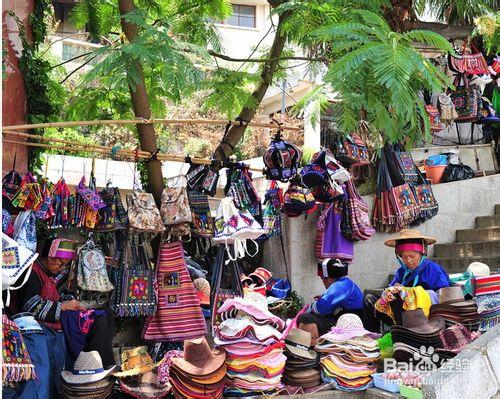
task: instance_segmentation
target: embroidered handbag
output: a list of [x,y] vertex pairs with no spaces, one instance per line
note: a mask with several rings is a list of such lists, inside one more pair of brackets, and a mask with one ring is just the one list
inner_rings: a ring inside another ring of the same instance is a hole
[[62,228],[69,227],[70,223],[69,205],[70,197],[70,192],[65,180],[61,177],[52,189],[53,202],[54,216],[51,222],[51,228],[64,227]]
[[[455,121],[466,122],[475,121],[478,116],[480,95],[478,87],[475,85],[469,85],[467,78],[462,75],[457,75],[454,84],[456,89],[450,93],[450,96],[458,116]],[[460,85],[462,79],[465,81],[464,85]]]
[[283,212],[291,217],[295,217],[299,216],[303,213],[312,213],[316,208],[316,202],[312,194],[307,187],[303,186],[299,175],[292,179],[288,188],[285,193],[284,197]]
[[113,290],[113,286],[110,282],[107,274],[105,258],[101,250],[95,246],[94,242],[90,239],[79,249],[77,260],[78,268],[77,283],[79,290],[101,293],[107,293]]
[[441,121],[448,125],[452,123],[458,116],[457,112],[450,96],[445,93],[441,93],[438,97],[438,107],[441,117]]
[[210,238],[214,233],[213,222],[207,196],[206,194],[195,191],[188,191],[188,196],[192,214],[192,220],[191,229],[194,236]]
[[129,223],[127,213],[124,208],[119,190],[117,187],[107,187],[100,192],[99,194],[106,206],[98,211],[98,223],[96,227],[97,230],[110,231],[127,228]]
[[208,171],[201,185],[201,192],[202,192],[212,197],[216,194],[217,186],[219,179],[219,174],[218,170],[215,170],[211,168],[208,168]]
[[11,201],[14,196],[19,190],[21,185],[22,179],[18,172],[13,169],[8,173],[5,176],[2,180],[2,206],[8,210],[10,214],[15,214],[18,210],[12,205]]
[[[238,297],[243,297],[243,287],[240,279],[241,271],[237,261],[230,261],[226,266],[225,259],[225,252],[223,247],[219,245],[217,252],[213,274],[212,273],[211,290],[212,326],[214,329],[223,321],[220,314],[219,315],[218,310],[227,299]],[[226,277],[229,272],[229,279]],[[223,286],[222,286],[223,282],[227,283]]]
[[264,172],[268,180],[278,180],[283,182],[287,182],[290,179],[297,173],[302,153],[299,148],[292,144],[283,140],[282,139],[280,133],[278,133],[271,142],[263,157],[265,168]]
[[227,183],[225,189],[226,196],[232,197],[236,207],[241,210],[248,210],[253,216],[257,216],[261,214],[261,201],[256,189],[254,188],[252,177],[247,165],[240,163],[227,169]]
[[263,227],[266,232],[265,234],[266,238],[278,236],[282,235],[282,224],[281,211],[283,199],[283,193],[281,188],[276,183],[276,181],[272,180],[269,185],[267,192],[266,192],[264,201],[265,207],[263,215]]
[[449,57],[450,68],[454,71],[460,73],[474,74],[477,75],[489,74],[488,66],[484,57],[480,51],[479,52],[471,41],[470,45],[470,49],[467,49],[467,41],[465,41],[462,50],[462,54],[457,57],[453,56],[450,52]]
[[399,172],[403,177],[405,182],[416,182],[418,179],[418,171],[416,166],[413,160],[411,153],[404,151],[402,147],[398,145],[395,152],[391,150],[392,158],[396,162],[395,164],[399,170]]
[[441,122],[440,114],[437,108],[432,105],[426,105],[425,108],[430,124],[430,130],[433,132],[437,132],[443,129],[444,128]]
[[190,209],[188,196],[186,191],[187,181],[185,176],[181,176],[173,178],[167,180],[167,185],[162,193],[160,211],[162,218],[164,224],[168,226],[192,221],[191,209]]
[[338,137],[334,145],[335,149],[335,157],[339,160],[343,162],[350,163],[355,163],[359,161],[358,153],[358,149],[356,144],[350,135],[346,135],[342,137]]
[[438,212],[439,207],[436,199],[433,193],[432,185],[427,182],[418,168],[417,169],[419,176],[417,184],[412,184],[411,187],[414,193],[414,195],[420,209],[419,216],[416,221],[418,222],[422,222],[431,218],[435,216]]
[[208,165],[197,165],[191,163],[188,171],[186,175],[186,181],[187,179],[186,185],[188,190],[199,190],[203,182],[208,171]]
[[40,186],[35,177],[29,172],[28,172],[22,180],[20,188],[18,192],[12,197],[11,202],[13,206],[17,208],[21,208],[25,210],[32,210],[36,211],[40,208],[43,202],[43,199]]
[[350,210],[352,232],[351,239],[356,240],[367,240],[375,234],[375,230],[371,225],[368,205],[358,193],[352,180],[349,180],[346,184],[346,188],[348,199],[347,205]]
[[[329,149],[325,149],[324,165],[327,172],[331,181],[337,181],[342,183],[348,181],[351,177],[350,173],[336,160],[333,154]],[[357,164],[361,164],[365,161],[358,161]],[[358,150],[362,147],[358,146]],[[364,160],[364,152],[362,156]],[[361,154],[360,157],[361,160]]]
[[85,177],[83,176],[80,182],[77,187],[76,191],[82,198],[85,203],[95,211],[97,211],[105,207],[106,205],[102,200],[98,193],[91,187],[95,187],[95,179],[91,173],[91,184],[86,188],[85,181]]
[[165,230],[160,213],[157,207],[152,194],[144,192],[133,191],[133,192],[127,194],[126,199],[128,210],[129,225],[131,230],[137,232],[151,233],[156,234],[160,233]]
[[142,237],[133,235],[128,237],[125,249],[120,266],[120,280],[115,293],[116,296],[114,309],[117,315],[121,317],[153,316],[156,312],[156,273],[145,248],[146,243]]
[[42,204],[36,212],[36,217],[41,220],[46,220],[51,219],[55,215],[52,203],[53,203],[53,198],[50,191],[49,187],[50,183],[47,179],[43,179],[41,185],[41,192],[43,200]]
[[2,352],[3,356],[2,367],[2,385],[5,387],[11,384],[26,380],[36,379],[35,368],[18,325],[14,321],[9,319],[4,313],[2,316]]
[[187,242],[191,240],[191,224],[188,222],[183,222],[174,225],[170,225],[166,226],[165,231],[165,235],[168,241],[175,240],[180,240],[184,242]]

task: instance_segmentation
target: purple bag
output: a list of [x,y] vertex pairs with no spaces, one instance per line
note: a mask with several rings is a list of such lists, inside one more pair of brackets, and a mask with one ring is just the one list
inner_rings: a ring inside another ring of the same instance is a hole
[[317,225],[316,250],[316,255],[317,259],[336,258],[350,263],[354,258],[353,242],[344,237],[341,231],[342,212],[337,203],[333,204],[327,205],[318,220]]
[[105,207],[106,207],[106,203],[102,200],[98,193],[91,189],[85,186],[85,177],[83,177],[77,187],[77,192],[88,205],[95,211],[97,211]]

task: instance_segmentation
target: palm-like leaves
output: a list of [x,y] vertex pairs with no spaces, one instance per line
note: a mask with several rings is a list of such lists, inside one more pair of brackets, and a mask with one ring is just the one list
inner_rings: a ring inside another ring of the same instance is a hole
[[416,30],[401,34],[392,31],[385,20],[378,15],[366,10],[354,10],[352,21],[341,24],[335,24],[321,28],[315,34],[320,38],[331,43],[331,62],[325,80],[340,97],[342,102],[337,107],[340,123],[344,130],[355,129],[355,123],[363,109],[374,128],[383,133],[388,140],[393,141],[408,135],[416,139],[423,131],[428,130],[428,124],[422,124],[425,111],[419,99],[419,93],[423,88],[433,92],[443,90],[448,84],[448,79],[413,47],[414,42],[426,43],[445,52],[452,51],[451,45],[442,37],[435,33],[422,30]]

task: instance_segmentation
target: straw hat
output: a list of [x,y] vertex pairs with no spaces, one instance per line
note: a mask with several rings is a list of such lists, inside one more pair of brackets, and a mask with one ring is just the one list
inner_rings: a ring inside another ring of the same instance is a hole
[[481,262],[471,262],[467,269],[467,272],[471,273],[476,277],[485,277],[490,276],[491,271],[490,270],[489,266]]
[[311,343],[311,334],[306,331],[293,328],[290,331],[286,338],[285,343],[287,350],[298,357],[313,360],[318,356],[317,352],[312,348]]
[[437,291],[437,295],[439,299],[439,304],[446,304],[460,302],[466,301],[465,300],[462,288],[459,286],[454,286],[452,287],[443,287]]
[[171,390],[170,384],[162,385],[158,384],[158,376],[156,371],[148,371],[139,376],[126,378],[127,379],[120,379],[119,381],[121,389],[126,393],[131,396],[138,399],[161,399],[168,395]]
[[255,284],[265,285],[272,277],[272,273],[268,270],[262,267],[259,267],[252,273],[249,276]]
[[184,341],[184,358],[173,358],[172,363],[178,368],[185,371],[190,374],[200,375],[207,375],[217,370],[224,365],[226,357],[225,351],[211,350],[205,338],[203,338]]
[[136,348],[124,351],[121,355],[121,360],[122,362],[121,367],[122,371],[114,373],[114,376],[118,378],[128,377],[141,374],[152,370],[156,365],[153,361],[148,352],[146,346],[141,346]]
[[62,378],[67,382],[71,384],[82,384],[100,381],[110,374],[114,370],[115,366],[112,367],[106,370],[104,369],[101,357],[97,351],[83,352],[82,350],[74,364],[73,371],[62,371],[61,374]]
[[426,245],[431,245],[437,242],[435,238],[422,235],[418,230],[414,229],[402,229],[398,237],[387,240],[384,244],[390,247],[395,247],[397,242],[397,241],[415,239],[422,239]]

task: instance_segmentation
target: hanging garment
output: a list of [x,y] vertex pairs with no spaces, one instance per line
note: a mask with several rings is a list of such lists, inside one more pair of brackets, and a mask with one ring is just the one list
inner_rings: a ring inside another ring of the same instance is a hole
[[340,224],[341,224],[342,214],[338,204],[331,204],[326,207],[318,220],[317,225],[316,250],[316,255],[318,259],[335,258],[349,262],[353,260],[354,258],[353,242],[344,237],[341,231]]
[[148,319],[143,335],[144,340],[159,341],[182,341],[186,339],[197,338],[204,336],[206,332],[206,327],[197,294],[188,273],[181,242],[177,241],[170,243],[162,242],[159,251],[157,271],[158,293],[158,303],[156,315]]

